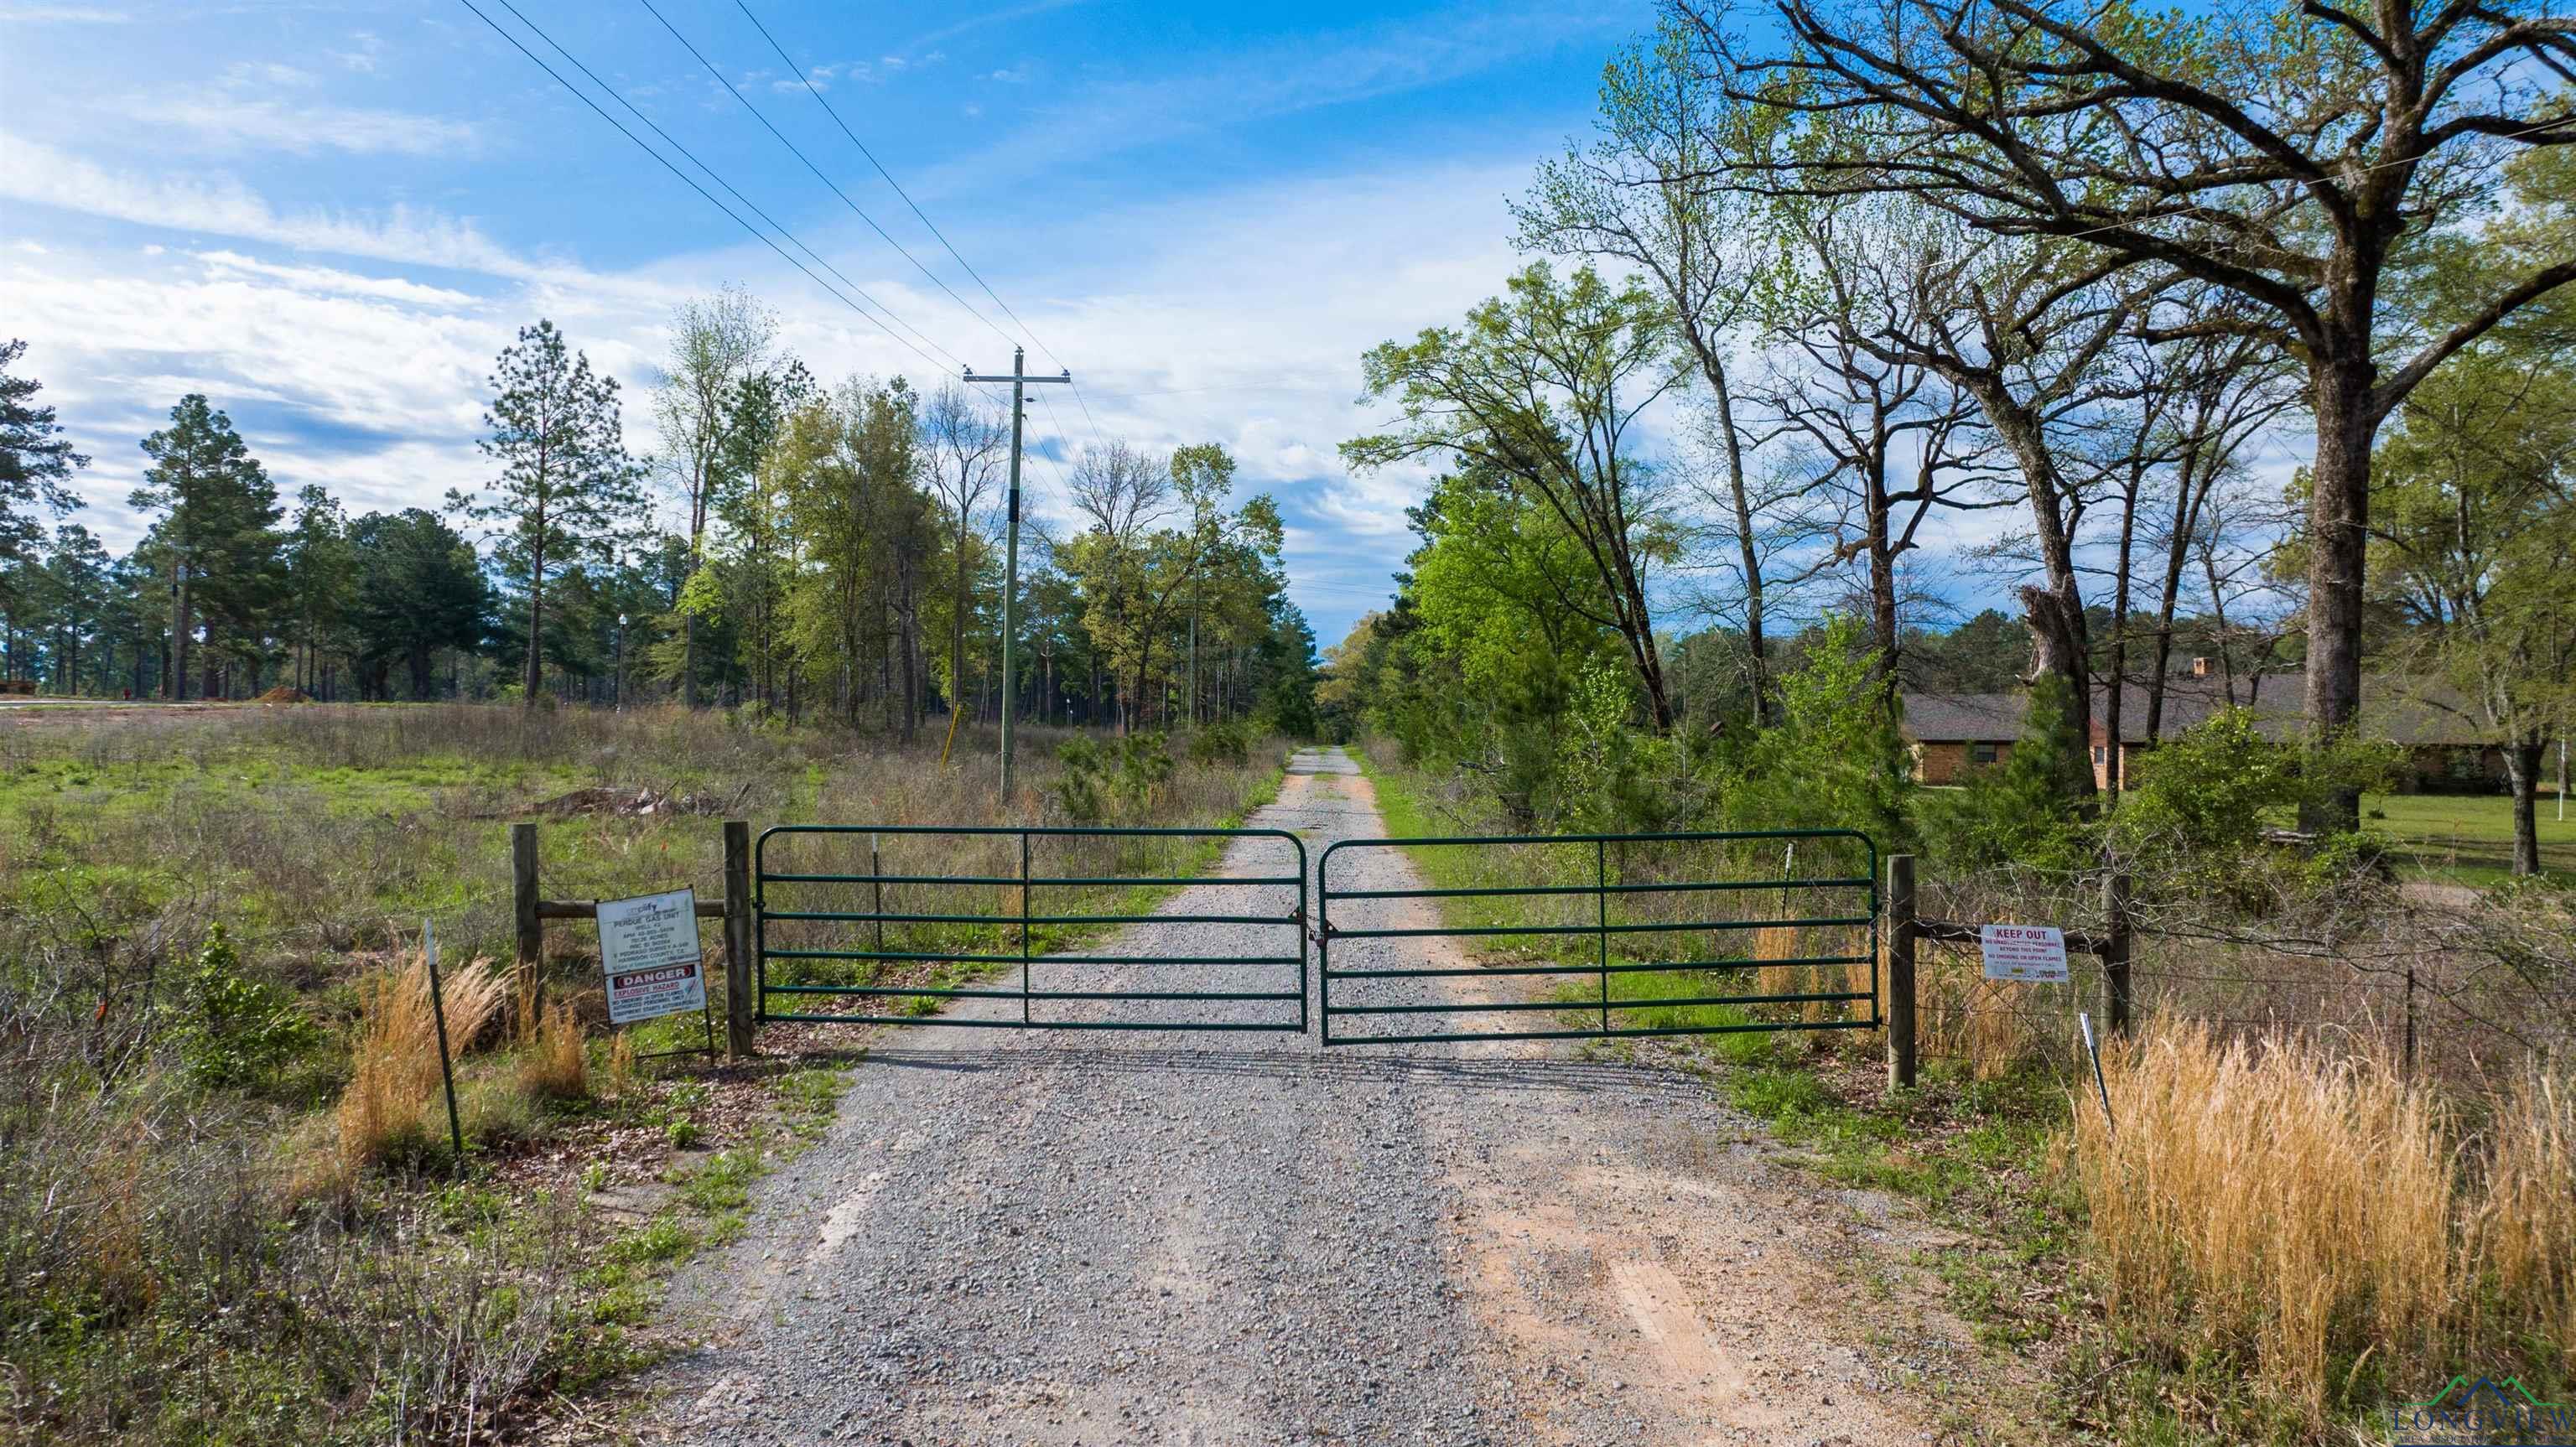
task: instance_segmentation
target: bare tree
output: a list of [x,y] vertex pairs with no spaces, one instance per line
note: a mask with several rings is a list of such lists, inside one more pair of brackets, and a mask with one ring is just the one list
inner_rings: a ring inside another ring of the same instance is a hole
[[1648,42],[1623,50],[1604,70],[1597,141],[1542,164],[1529,198],[1511,205],[1523,247],[1565,255],[1613,258],[1650,280],[1669,308],[1672,324],[1709,395],[1705,428],[1725,483],[1714,498],[1730,520],[1713,531],[1732,545],[1756,717],[1767,722],[1773,711],[1768,664],[1763,533],[1745,456],[1757,442],[1738,424],[1731,355],[1739,335],[1755,322],[1754,307],[1766,275],[1757,204],[1710,179],[1730,154],[1761,144],[1762,116],[1730,99],[1692,61],[1687,30],[1667,21]]
[[1883,205],[1861,204],[1784,209],[1782,234],[1797,255],[1804,284],[1783,293],[1773,306],[1771,335],[1784,357],[1760,397],[1807,458],[1808,490],[1833,506],[1831,562],[1866,564],[1868,613],[1891,701],[1902,661],[1898,560],[1918,547],[1918,532],[1934,510],[2009,506],[2012,498],[1993,499],[1989,444],[1974,403],[1919,349],[1896,344],[1925,324],[1920,311],[1926,294]]
[[1008,421],[976,406],[961,388],[951,382],[927,398],[920,415],[925,470],[944,509],[951,532],[953,571],[948,693],[952,710],[964,699],[966,623],[972,610],[972,571],[975,539],[990,534],[988,502],[996,487],[1009,440]]

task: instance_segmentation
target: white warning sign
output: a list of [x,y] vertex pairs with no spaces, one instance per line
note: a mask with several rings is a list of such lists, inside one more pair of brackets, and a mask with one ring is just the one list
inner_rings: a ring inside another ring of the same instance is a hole
[[2063,983],[2070,979],[2063,933],[2058,927],[1988,924],[1981,927],[1980,940],[1985,978],[1998,980]]
[[596,907],[610,1022],[620,1025],[687,1010],[701,1010],[706,1006],[703,967],[693,889],[598,903]]

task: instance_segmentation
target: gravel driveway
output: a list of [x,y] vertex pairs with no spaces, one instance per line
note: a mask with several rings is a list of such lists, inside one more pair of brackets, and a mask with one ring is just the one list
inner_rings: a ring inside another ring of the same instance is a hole
[[[747,1237],[689,1267],[672,1294],[683,1328],[705,1343],[657,1374],[649,1439],[739,1447],[775,1443],[1866,1443],[1950,1440],[1951,1423],[1983,1409],[1965,1332],[1890,1262],[1939,1239],[1878,1199],[1816,1189],[1687,1074],[1518,1043],[1320,1049],[1311,1034],[1032,1032],[927,1025],[882,1035],[858,1068],[827,1139],[763,1183]],[[1300,832],[1313,859],[1334,839],[1383,834],[1366,781],[1338,749],[1298,754],[1280,798],[1250,823]],[[1244,989],[1223,966],[1041,967],[1041,988]],[[1112,949],[1173,955],[1279,952],[1279,928],[1141,925]],[[1167,913],[1284,911],[1287,890],[1213,886],[1185,889]],[[1337,860],[1336,887],[1406,888],[1416,877],[1395,850]],[[1222,872],[1283,874],[1281,843],[1245,840]],[[1279,1005],[1172,1002],[1166,1019],[1247,1019]],[[996,1017],[1017,1005],[965,1001]]]

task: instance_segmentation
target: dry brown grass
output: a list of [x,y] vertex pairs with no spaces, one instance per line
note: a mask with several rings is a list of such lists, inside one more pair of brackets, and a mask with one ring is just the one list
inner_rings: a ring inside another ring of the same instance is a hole
[[560,1002],[547,1006],[523,1042],[518,1064],[518,1088],[536,1098],[562,1100],[584,1098],[590,1093],[585,1033],[571,1006]]
[[618,1032],[610,1044],[604,1070],[604,1094],[611,1099],[622,1099],[632,1087],[636,1077],[637,1057],[630,1038],[625,1032]]
[[2526,1071],[2505,1095],[2489,1131],[2490,1145],[2485,1180],[2471,1228],[2482,1252],[2481,1268],[2492,1291],[2503,1301],[2522,1303],[2528,1323],[2558,1343],[2561,1372],[2576,1378],[2576,1089],[2536,1068]]
[[2088,1094],[2076,1113],[2076,1169],[2090,1209],[2091,1251],[2115,1326],[2179,1362],[2237,1360],[2261,1398],[2318,1432],[2374,1400],[2372,1383],[2428,1362],[2477,1362],[2558,1377],[2573,1333],[2570,1260],[2576,1260],[2576,1124],[2563,1085],[2535,1075],[2499,1099],[2483,1137],[2380,1054],[2339,1054],[2305,1037],[2225,1038],[2201,1023],[2160,1022],[2104,1059],[2113,1125]]
[[[361,986],[361,1016],[353,1051],[354,1073],[337,1109],[342,1156],[352,1168],[383,1159],[389,1149],[419,1133],[424,1110],[441,1086],[438,1026],[425,959],[414,957],[407,965],[383,971]],[[491,961],[478,959],[463,969],[442,975],[440,985],[450,1051],[459,1054],[496,1017],[508,993],[506,977]]]

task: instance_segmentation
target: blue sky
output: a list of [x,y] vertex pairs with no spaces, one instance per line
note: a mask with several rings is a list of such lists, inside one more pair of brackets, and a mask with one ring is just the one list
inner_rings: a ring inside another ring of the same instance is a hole
[[[718,68],[712,77],[638,0],[511,0],[521,12],[933,345],[927,362],[786,266],[513,50],[458,0],[339,4],[0,3],[0,329],[31,341],[26,361],[94,461],[86,523],[121,548],[138,529],[121,504],[143,465],[135,442],[188,389],[227,407],[286,492],[319,481],[360,509],[430,502],[485,473],[473,446],[490,358],[520,324],[546,314],[629,386],[629,440],[654,445],[645,393],[672,306],[729,281],[746,283],[781,314],[785,342],[824,375],[1008,368],[1005,319],[804,91],[732,0],[652,0]],[[974,9],[753,1],[751,10],[1039,342],[1032,368],[1073,367],[1089,411],[1061,394],[1031,412],[1044,455],[1031,474],[1039,515],[1062,516],[1057,466],[1095,432],[1155,446],[1223,441],[1289,519],[1292,591],[1328,643],[1385,596],[1418,475],[1347,476],[1333,450],[1371,417],[1354,399],[1361,350],[1461,313],[1512,267],[1504,205],[1540,158],[1586,127],[1601,62],[1652,19],[1646,4],[1251,6],[1045,1]],[[924,275],[758,124],[727,89],[752,103],[939,281]],[[561,69],[570,70],[496,0],[475,1]]]

